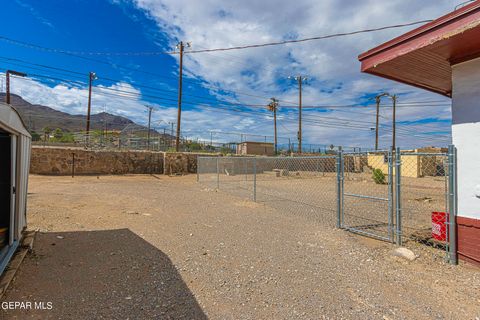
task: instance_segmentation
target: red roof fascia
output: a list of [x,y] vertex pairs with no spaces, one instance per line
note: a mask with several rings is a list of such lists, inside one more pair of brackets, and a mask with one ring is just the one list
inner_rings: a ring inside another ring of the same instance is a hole
[[441,17],[418,28],[404,34],[370,50],[360,54],[358,58],[362,63],[361,70],[366,71],[371,68],[380,63],[385,62],[399,56],[426,46],[435,42],[451,32],[475,23],[480,24],[480,0],[478,0],[470,4]]

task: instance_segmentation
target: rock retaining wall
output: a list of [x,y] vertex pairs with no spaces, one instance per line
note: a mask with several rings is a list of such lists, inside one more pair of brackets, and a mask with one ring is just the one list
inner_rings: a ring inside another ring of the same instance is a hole
[[33,146],[32,148],[30,172],[34,174],[61,175],[71,175],[73,166],[75,170],[75,174],[81,175],[98,174],[165,174],[170,175],[196,173],[197,167],[197,155],[209,156],[206,154],[153,152],[143,151],[86,150],[81,148],[51,147]]
[[73,168],[75,173],[79,175],[98,174],[123,174],[132,173],[137,174],[144,173],[163,173],[164,154],[160,152],[122,151],[86,150],[78,148],[72,148],[32,147],[30,172],[36,174],[65,175],[71,175]]

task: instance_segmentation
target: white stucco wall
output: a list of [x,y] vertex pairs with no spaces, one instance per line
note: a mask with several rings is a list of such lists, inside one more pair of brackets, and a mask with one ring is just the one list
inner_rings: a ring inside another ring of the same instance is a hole
[[480,219],[480,58],[452,66],[452,72],[453,89],[452,96],[452,134],[453,142],[457,149],[458,155],[457,159],[458,163],[458,216]]

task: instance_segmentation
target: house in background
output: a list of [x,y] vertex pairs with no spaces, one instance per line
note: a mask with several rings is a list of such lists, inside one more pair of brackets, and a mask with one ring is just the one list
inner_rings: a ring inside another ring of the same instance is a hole
[[[402,150],[402,154],[409,155],[402,158],[402,165],[401,176],[406,177],[419,178],[429,176],[445,175],[445,165],[444,161],[446,157],[439,154],[446,154],[449,150],[446,148],[441,148],[429,147],[427,148],[422,148],[411,150]],[[380,169],[386,175],[388,174],[389,170],[387,155],[383,152],[369,152],[367,158],[367,164],[370,169]],[[428,152],[429,156],[421,155]],[[439,153],[438,157],[432,154]],[[393,168],[393,172],[395,175],[395,168]]]
[[22,238],[22,233],[26,225],[26,213],[27,193],[30,158],[31,137],[19,115],[10,105],[0,102],[0,274],[2,273],[16,250]]
[[273,143],[261,142],[250,142],[247,141],[237,144],[237,150],[236,154],[239,155],[256,155],[273,156],[274,154],[274,145]]
[[366,52],[359,56],[361,71],[428,90],[452,98],[452,133],[453,143],[457,149],[457,179],[458,183],[457,216],[457,252],[459,257],[474,263],[480,264],[480,1],[478,0]]

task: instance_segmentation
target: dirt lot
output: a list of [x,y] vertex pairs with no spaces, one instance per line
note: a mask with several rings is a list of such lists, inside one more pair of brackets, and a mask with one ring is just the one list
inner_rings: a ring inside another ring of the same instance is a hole
[[[256,175],[256,185],[257,201],[282,210],[287,206],[289,210],[297,213],[313,215],[317,219],[332,226],[336,226],[337,208],[337,173],[327,172],[298,171],[288,176],[276,176],[269,172],[260,173]],[[346,173],[343,185],[344,191],[344,226],[351,227],[382,237],[389,237],[388,227],[389,184],[376,184],[369,173]],[[446,212],[446,181],[444,176],[433,177],[427,176],[419,178],[402,177],[401,190],[402,218],[403,234],[406,241],[420,240],[418,234],[431,234],[431,212]],[[218,176],[220,189],[246,199],[253,199],[254,174],[247,174],[227,175],[222,173]],[[217,188],[217,174],[201,174],[200,181],[211,188]],[[382,198],[386,200],[372,200],[364,197]],[[316,212],[310,213],[314,207]],[[394,214],[392,210],[392,222]]]
[[0,311],[2,318],[67,319],[366,319],[474,319],[480,316],[480,270],[466,265],[450,266],[426,249],[414,250],[420,257],[412,262],[391,256],[392,245],[331,228],[311,215],[297,214],[287,206],[270,207],[267,203],[255,203],[198,185],[194,176],[178,177],[144,176],[61,177],[31,176],[30,184],[28,224],[30,229],[39,229],[33,252],[28,255],[3,301],[40,301],[53,303],[53,310],[32,310]]

